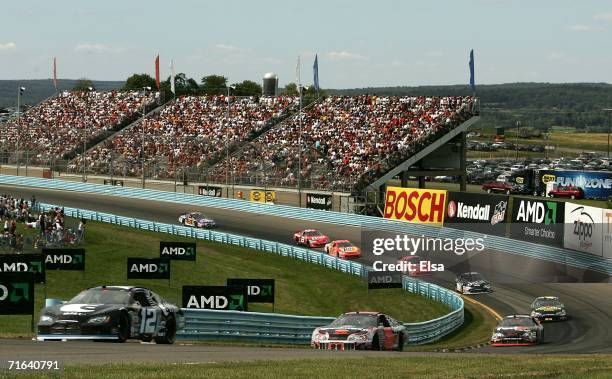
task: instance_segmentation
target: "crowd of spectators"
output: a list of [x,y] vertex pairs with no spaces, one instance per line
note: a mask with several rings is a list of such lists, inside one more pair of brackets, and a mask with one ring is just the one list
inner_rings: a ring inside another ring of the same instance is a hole
[[[100,173],[108,173],[112,163],[113,171],[127,175],[140,175],[141,155],[144,134],[145,156],[148,162],[155,160],[158,164],[157,177],[173,177],[175,171],[186,167],[201,169],[213,160],[224,156],[227,141],[229,146],[235,146],[261,132],[297,102],[294,97],[230,97],[229,120],[227,116],[227,96],[220,96],[187,96],[179,97],[156,114],[145,119],[144,126],[137,124],[88,152],[85,163],[88,171]],[[74,160],[76,167],[81,167],[80,156]]]
[[19,128],[15,119],[5,125],[0,134],[0,146],[8,146],[11,150],[15,149],[19,139],[19,150],[30,152],[30,157],[33,163],[46,161],[53,158],[61,158],[65,154],[82,146],[85,137],[87,141],[95,138],[105,132],[112,130],[135,117],[137,112],[142,111],[143,102],[152,103],[155,95],[150,93],[146,95],[142,92],[132,91],[121,92],[117,91],[104,92],[70,91],[62,91],[58,95],[42,102],[21,115]]
[[[235,177],[248,183],[263,170],[270,185],[295,185],[297,178],[300,132],[301,127],[301,177],[305,187],[349,190],[357,186],[363,186],[409,157],[439,133],[452,129],[471,116],[473,97],[393,97],[361,95],[348,97],[333,96],[325,98],[303,112],[301,125],[297,116],[262,135],[230,159],[230,165]],[[218,178],[223,175],[225,162],[220,162],[212,171],[213,177]]]

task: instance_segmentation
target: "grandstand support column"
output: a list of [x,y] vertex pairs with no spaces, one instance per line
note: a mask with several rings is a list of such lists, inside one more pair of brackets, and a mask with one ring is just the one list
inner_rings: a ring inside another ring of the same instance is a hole
[[426,187],[425,180],[425,176],[418,176],[418,188],[423,189]]
[[460,191],[466,191],[467,189],[466,159],[467,150],[466,145],[466,136],[467,132],[463,131],[460,136],[460,173],[461,171],[460,178]]
[[408,171],[402,171],[400,175],[401,183],[401,187],[405,187],[404,188],[408,187],[408,180],[409,174],[408,176]]

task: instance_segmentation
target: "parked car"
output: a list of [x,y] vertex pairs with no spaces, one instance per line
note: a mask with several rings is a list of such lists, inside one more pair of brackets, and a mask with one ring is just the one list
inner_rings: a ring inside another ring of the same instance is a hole
[[560,197],[574,199],[584,199],[584,193],[583,189],[579,187],[569,186],[560,186],[555,188],[554,188],[547,193],[551,197]]

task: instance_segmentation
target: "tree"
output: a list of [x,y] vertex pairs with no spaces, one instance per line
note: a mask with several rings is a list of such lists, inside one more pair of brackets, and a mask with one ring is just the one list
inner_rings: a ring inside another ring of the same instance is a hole
[[199,87],[196,81],[192,78],[187,79],[186,74],[180,73],[175,76],[175,88],[176,94],[173,95],[171,91],[170,81],[171,77],[169,75],[166,80],[161,83],[161,92],[163,92],[165,98],[171,98],[172,96],[193,95],[197,95],[199,92]]
[[281,93],[284,96],[297,96],[298,94],[297,86],[296,83],[291,83],[287,84]]
[[79,78],[75,83],[73,90],[76,91],[88,91],[90,87],[94,90],[95,90],[93,83],[90,79],[84,78]]
[[262,86],[254,81],[246,80],[241,83],[234,84],[235,88],[233,94],[240,96],[245,96],[262,95]]
[[201,81],[202,84],[200,88],[201,92],[206,95],[219,95],[227,93],[227,78],[220,75],[216,75],[212,74],[214,75],[209,75],[202,78]]
[[144,74],[134,74],[127,79],[122,89],[122,90],[126,91],[133,90],[141,90],[145,87],[151,87],[152,90],[156,88],[156,82],[154,78],[147,74],[143,73]]

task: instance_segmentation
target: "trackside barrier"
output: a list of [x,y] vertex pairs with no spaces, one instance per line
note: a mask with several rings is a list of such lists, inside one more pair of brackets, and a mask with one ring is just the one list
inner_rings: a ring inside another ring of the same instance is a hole
[[357,227],[367,230],[379,230],[431,237],[439,237],[468,235],[483,239],[485,248],[537,259],[541,259],[582,269],[597,271],[612,276],[612,260],[577,251],[543,245],[507,238],[419,224],[368,216],[279,205],[264,204],[239,200],[153,190],[56,180],[5,175],[0,175],[0,184],[4,184],[81,192],[104,195],[193,205],[273,216]]
[[[301,316],[248,312],[183,309],[186,317],[186,326],[177,336],[182,339],[223,340],[235,340],[293,344],[309,344],[313,328],[327,324],[334,318]],[[343,260],[317,251],[275,242],[209,230],[196,229],[183,226],[155,222],[87,210],[65,207],[64,214],[69,217],[81,218],[139,229],[247,247],[305,261],[364,278],[372,268],[357,262]],[[462,298],[454,292],[436,285],[403,276],[403,290],[446,304],[450,309],[451,313],[436,319],[418,323],[405,323],[409,333],[408,344],[421,344],[433,342],[459,328],[464,322],[464,303]],[[38,203],[38,211],[47,211],[61,206],[42,203]]]

